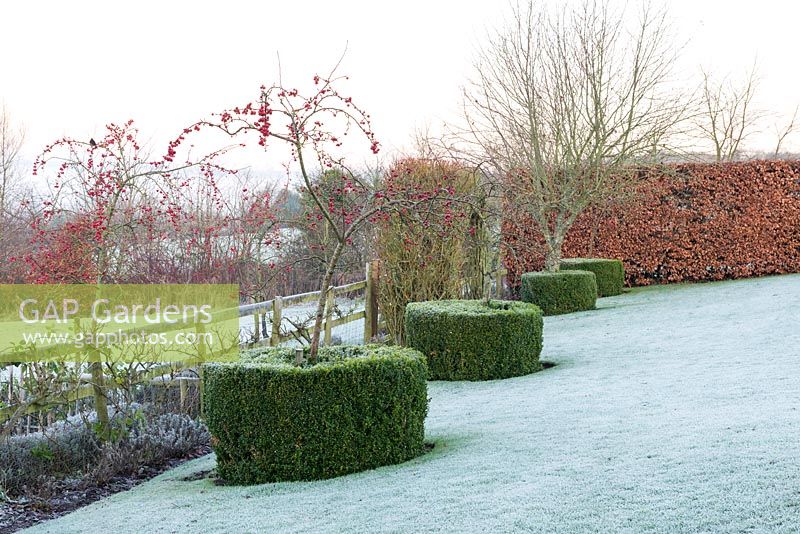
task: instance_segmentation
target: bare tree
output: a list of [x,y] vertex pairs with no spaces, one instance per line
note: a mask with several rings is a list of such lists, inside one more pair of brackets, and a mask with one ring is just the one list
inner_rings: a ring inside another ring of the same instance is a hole
[[795,108],[795,109],[788,123],[781,127],[776,124],[774,127],[777,138],[776,146],[774,152],[774,158],[779,159],[782,146],[788,136],[795,132],[798,127],[797,117],[800,106]]
[[[701,96],[702,109],[697,124],[703,138],[711,142],[713,146],[715,162],[734,161],[739,154],[743,143],[754,131],[763,114],[753,107],[753,99],[758,87],[758,77],[755,63],[743,80],[737,83],[727,78],[718,82],[707,72],[703,70],[703,84]],[[785,135],[778,141],[778,149],[785,136]]]
[[24,189],[20,153],[24,142],[25,134],[23,127],[15,125],[5,105],[0,102],[0,283],[19,283],[25,268],[13,260],[23,253],[28,241],[28,233],[31,214],[29,209],[22,200],[27,193]]
[[0,108],[0,207],[1,219],[5,220],[8,213],[10,198],[20,179],[19,166],[19,159],[20,151],[24,141],[25,133],[23,128],[14,126],[4,102]]
[[674,127],[685,116],[686,104],[671,91],[671,68],[675,55],[665,14],[644,6],[634,27],[630,27],[624,12],[613,12],[605,2],[588,2],[552,10],[543,3],[532,1],[523,7],[516,6],[509,25],[492,34],[475,62],[476,75],[465,92],[466,131],[459,134],[464,152],[481,157],[495,179],[502,182],[506,197],[529,214],[544,236],[546,247],[545,269],[558,271],[563,242],[576,217],[589,207],[609,201],[630,190],[636,175],[634,166],[661,154]]
[[[13,278],[5,271],[23,234],[16,208],[12,210],[11,199],[13,193],[18,192],[20,179],[19,162],[19,154],[24,141],[24,129],[13,125],[10,115],[4,102],[0,106],[0,261],[2,265],[0,269],[0,282],[5,283],[14,282]],[[6,366],[5,373],[8,379],[8,402],[13,398],[15,377],[14,366],[10,364]],[[24,410],[18,410],[4,425],[0,425],[0,437],[11,429]],[[0,369],[0,377],[4,371]]]

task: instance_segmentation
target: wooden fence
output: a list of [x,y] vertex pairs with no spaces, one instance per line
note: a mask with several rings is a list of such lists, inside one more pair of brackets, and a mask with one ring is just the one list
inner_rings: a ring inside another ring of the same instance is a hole
[[[365,320],[363,340],[367,344],[378,332],[377,261],[366,265],[366,280],[340,286],[330,287],[326,293],[326,302],[323,323],[323,343],[330,344],[332,340],[332,329],[359,320]],[[254,344],[267,344],[277,346],[284,342],[303,337],[309,333],[310,328],[305,326],[281,331],[285,308],[302,304],[318,302],[321,292],[315,291],[286,297],[277,296],[272,300],[240,306],[239,311],[241,317],[252,315],[254,326]],[[335,302],[336,297],[364,289],[365,310],[334,318]],[[268,321],[271,326],[267,327]]]
[[[332,340],[332,328],[364,319],[364,342],[368,343],[379,331],[378,310],[377,279],[378,274],[377,261],[366,265],[366,279],[355,283],[332,287],[327,290],[323,324],[323,343],[330,344]],[[244,346],[264,345],[277,346],[284,342],[301,338],[309,333],[310,327],[304,326],[293,329],[282,329],[285,308],[318,301],[321,291],[315,291],[286,297],[277,296],[272,300],[238,306],[238,318],[252,316],[254,321],[254,338],[243,343]],[[94,396],[93,386],[88,378],[85,383],[69,391],[30,403],[19,413],[19,405],[10,404],[11,396],[9,387],[9,405],[0,406],[0,426],[13,417],[26,416],[45,411],[55,406],[62,406]],[[180,387],[181,407],[185,404],[188,382],[199,382],[199,377],[174,376],[183,369],[180,363],[169,363],[154,367],[143,373],[135,383],[169,386],[176,382]],[[365,309],[342,316],[334,317],[336,297],[364,290]],[[218,313],[214,322],[226,320],[236,316],[236,308]],[[119,387],[112,380],[107,387]]]
[[[331,287],[327,290],[323,324],[323,342],[329,345],[332,341],[332,330],[337,327],[364,319],[363,343],[369,343],[378,333],[382,323],[379,319],[378,296],[379,262],[367,263],[365,280],[340,286]],[[291,296],[277,296],[271,300],[243,305],[216,313],[214,319],[215,323],[235,318],[252,317],[254,326],[253,338],[241,344],[245,347],[262,345],[277,346],[288,341],[300,339],[309,335],[310,327],[305,325],[290,329],[282,329],[285,311],[292,306],[318,302],[320,290]],[[150,384],[156,386],[171,386],[177,384],[180,389],[180,405],[184,409],[190,382],[201,388],[201,373],[196,376],[186,376],[181,373],[187,367],[179,362],[174,362],[156,366],[142,373],[132,385]],[[73,390],[39,400],[24,407],[23,416],[44,413],[54,407],[77,403],[96,394],[89,377]],[[344,315],[335,316],[336,297],[364,290],[364,309]],[[0,426],[13,417],[19,416],[19,405],[4,405],[0,404]],[[505,271],[502,267],[495,272],[496,293],[501,286]],[[108,388],[123,388],[112,381],[105,381]],[[161,325],[152,325],[152,329],[161,331],[170,329]]]

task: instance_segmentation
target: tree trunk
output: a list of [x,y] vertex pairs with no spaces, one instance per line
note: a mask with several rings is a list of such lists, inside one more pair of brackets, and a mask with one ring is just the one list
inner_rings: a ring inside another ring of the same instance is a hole
[[555,237],[555,238],[546,240],[546,250],[544,270],[548,272],[558,272],[560,267],[560,262],[562,255],[562,250],[563,238]]
[[317,355],[319,348],[322,325],[325,309],[325,304],[327,296],[327,291],[331,284],[332,279],[339,260],[344,248],[345,241],[338,241],[334,250],[333,255],[330,260],[322,281],[312,334],[309,357],[309,362],[313,364],[317,362]]
[[106,396],[106,391],[104,385],[104,379],[102,363],[98,361],[90,364],[90,368],[94,401],[98,427],[102,438],[106,439],[106,434],[109,428],[108,400]]

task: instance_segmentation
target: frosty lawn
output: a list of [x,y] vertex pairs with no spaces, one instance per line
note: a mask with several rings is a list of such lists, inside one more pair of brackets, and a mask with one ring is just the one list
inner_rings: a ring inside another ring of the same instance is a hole
[[408,463],[321,482],[276,484],[250,487],[216,487],[208,479],[183,480],[215,465],[212,456],[196,460],[141,486],[30,530],[34,532],[422,532],[426,531],[543,532],[686,532],[797,531],[800,515],[800,275],[707,284],[648,288],[597,301],[599,310],[545,319],[543,359],[559,365],[530,376],[482,383],[430,383],[431,406],[427,424],[427,439],[436,443],[435,451]]

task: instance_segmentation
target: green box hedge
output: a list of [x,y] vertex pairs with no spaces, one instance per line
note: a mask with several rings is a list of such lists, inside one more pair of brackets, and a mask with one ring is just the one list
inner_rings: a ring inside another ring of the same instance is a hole
[[545,315],[554,315],[594,309],[597,296],[597,286],[595,274],[589,271],[569,270],[557,272],[536,272],[523,274],[521,278],[521,299],[526,302],[533,303],[540,307]]
[[528,374],[542,369],[539,360],[542,345],[542,311],[537,307],[528,303],[491,300],[488,306],[477,300],[448,300],[411,303],[407,305],[405,315],[405,343],[426,355],[430,380],[485,380],[505,378]]
[[560,265],[560,270],[581,270],[595,273],[598,290],[598,296],[603,297],[619,295],[623,292],[625,278],[623,262],[621,260],[596,258],[570,258],[561,260]]
[[294,350],[290,348],[262,349],[242,356],[242,362],[208,364],[204,366],[204,410],[217,460],[217,470],[221,478],[234,484],[253,484],[280,481],[323,479],[405,461],[420,455],[424,448],[424,421],[427,411],[427,370],[424,356],[413,349],[382,346],[341,346],[320,348],[318,364],[293,367]]

